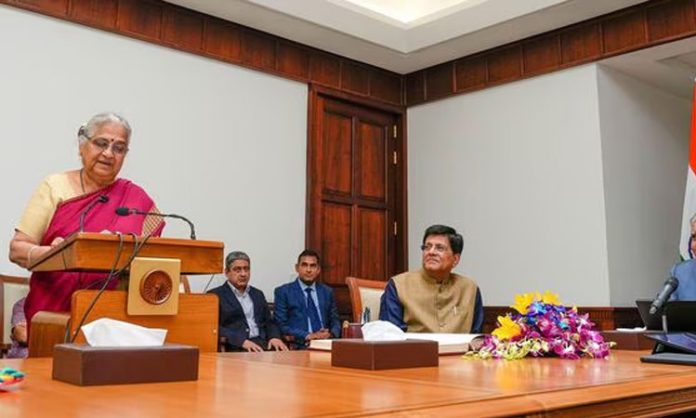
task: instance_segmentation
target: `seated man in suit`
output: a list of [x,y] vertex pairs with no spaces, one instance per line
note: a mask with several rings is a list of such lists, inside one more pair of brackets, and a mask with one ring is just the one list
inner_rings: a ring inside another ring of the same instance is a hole
[[297,279],[275,289],[275,316],[283,334],[293,336],[299,347],[306,346],[311,339],[339,338],[341,330],[338,313],[331,288],[316,281],[321,271],[319,255],[315,251],[305,250],[299,255],[295,269],[298,275]]
[[219,287],[212,289],[207,293],[215,293],[219,299],[219,336],[226,338],[226,349],[233,351],[241,351],[258,352],[270,349],[284,351],[288,349],[280,338],[280,331],[271,314],[263,292],[249,284],[250,278],[250,257],[242,251],[233,251],[226,256],[225,263],[225,274],[228,280]]
[[381,298],[380,311],[380,319],[391,322],[405,331],[412,332],[447,333],[480,333],[483,325],[483,307],[481,293],[475,282],[469,278],[453,273],[453,269],[459,263],[463,247],[463,237],[452,227],[441,225],[433,225],[425,230],[422,245],[422,270],[403,273],[390,279]]
[[[676,264],[672,268],[670,273],[671,277],[675,277],[679,282],[677,288],[671,296],[671,300],[684,300],[691,301],[696,300],[696,259],[692,258]],[[690,218],[691,232],[689,243],[689,251],[692,257],[696,254],[696,213]]]

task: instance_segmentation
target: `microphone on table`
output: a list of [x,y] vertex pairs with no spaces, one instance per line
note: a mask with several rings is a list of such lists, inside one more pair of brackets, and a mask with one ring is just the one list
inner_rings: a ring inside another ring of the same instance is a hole
[[109,197],[105,195],[99,195],[96,199],[89,203],[89,205],[84,209],[80,215],[79,224],[79,233],[84,232],[84,223],[86,215],[99,203],[105,203],[109,201]]
[[652,303],[649,312],[652,316],[653,315],[658,312],[668,300],[672,294],[677,288],[679,284],[678,278],[670,277],[665,282],[664,286],[662,290],[657,297]]
[[116,214],[120,216],[138,215],[147,216],[152,216],[172,218],[179,219],[185,221],[189,225],[190,229],[190,239],[196,240],[196,237],[194,225],[190,220],[183,216],[175,214],[164,214],[156,212],[148,212],[137,210],[139,209],[124,207],[118,207],[115,211]]

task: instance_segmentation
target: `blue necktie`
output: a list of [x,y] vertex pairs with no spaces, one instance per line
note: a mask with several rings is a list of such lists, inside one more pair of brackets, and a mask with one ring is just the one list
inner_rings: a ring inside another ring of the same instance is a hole
[[313,298],[312,297],[312,290],[314,289],[307,287],[305,291],[307,295],[307,309],[311,326],[311,332],[315,332],[321,330],[321,321],[318,314],[318,310]]

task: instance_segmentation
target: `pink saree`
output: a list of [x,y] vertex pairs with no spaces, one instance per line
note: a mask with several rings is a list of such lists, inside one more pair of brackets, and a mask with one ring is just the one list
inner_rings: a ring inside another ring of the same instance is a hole
[[[84,232],[99,232],[106,230],[114,232],[142,234],[145,217],[136,215],[126,216],[118,216],[115,212],[118,207],[134,208],[146,212],[151,211],[155,206],[153,201],[142,188],[127,180],[118,179],[111,185],[103,189],[62,202],[58,206],[41,241],[41,245],[49,245],[57,237],[66,237],[79,230],[80,216],[87,206],[102,195],[109,196],[108,202],[96,204],[85,217]],[[30,281],[30,290],[25,303],[25,313],[28,326],[31,322],[31,318],[39,311],[68,312],[70,308],[72,293],[80,289],[100,287],[108,274],[102,273],[68,272],[33,272]],[[164,226],[163,221],[154,229],[153,236],[159,236]],[[109,286],[112,290],[117,284],[117,280],[113,280]]]

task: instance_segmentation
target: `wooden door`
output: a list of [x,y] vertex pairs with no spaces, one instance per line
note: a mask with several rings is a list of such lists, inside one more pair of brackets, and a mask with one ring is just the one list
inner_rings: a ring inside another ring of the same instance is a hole
[[307,243],[309,247],[319,251],[322,257],[322,282],[334,287],[341,314],[350,314],[350,303],[344,279],[349,276],[386,280],[403,268],[406,253],[401,241],[403,222],[403,186],[400,156],[403,144],[400,133],[401,114],[325,94],[313,88],[311,96],[310,117],[311,122],[308,155],[308,202]]

